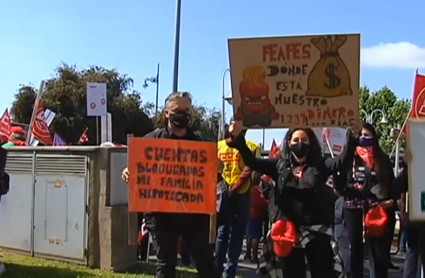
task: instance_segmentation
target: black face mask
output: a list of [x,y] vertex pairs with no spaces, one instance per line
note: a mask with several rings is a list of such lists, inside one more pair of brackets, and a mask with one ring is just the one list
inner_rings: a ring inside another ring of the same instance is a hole
[[295,144],[291,144],[289,147],[290,151],[298,158],[302,158],[306,156],[308,152],[310,146],[309,145],[302,142],[299,142]]
[[186,112],[177,112],[175,113],[170,114],[169,120],[172,124],[178,128],[186,128],[188,125],[190,121],[190,114]]

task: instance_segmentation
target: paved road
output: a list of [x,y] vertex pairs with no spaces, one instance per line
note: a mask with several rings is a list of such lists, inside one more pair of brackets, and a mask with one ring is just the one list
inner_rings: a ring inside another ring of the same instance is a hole
[[[245,278],[254,278],[256,277],[255,268],[256,270],[256,265],[250,263],[243,260],[243,256],[242,254],[239,260],[238,275]],[[392,262],[400,269],[396,270],[390,270],[389,273],[389,277],[387,278],[402,278],[402,267],[404,263],[404,258],[400,256],[396,255],[392,255]],[[369,264],[367,260],[365,260],[365,278],[369,278]],[[156,256],[151,256],[149,257],[151,262],[156,260]],[[245,252],[245,243],[244,245],[243,252]]]
[[[238,275],[245,278],[256,278],[256,272],[255,274],[256,265],[247,262],[243,260],[243,259],[242,255],[239,261],[238,274]],[[397,270],[389,270],[390,274],[388,278],[402,278],[402,267],[404,262],[404,258],[395,255],[392,258],[393,263],[401,269]],[[368,266],[368,262],[366,260],[365,263],[365,274],[364,278],[369,278]],[[155,256],[150,256],[150,261],[152,262],[156,260]]]
[[[239,265],[239,269],[238,274],[239,275],[245,278],[254,278],[256,277],[255,273],[255,269],[256,267],[254,264],[248,263],[242,260],[243,258],[241,257]],[[403,257],[397,256],[393,256],[393,263],[401,269],[397,270],[390,270],[390,274],[388,278],[402,278],[402,266],[404,262],[404,261]],[[368,266],[368,262],[366,260],[365,262],[365,267],[366,269],[365,278],[369,278]]]

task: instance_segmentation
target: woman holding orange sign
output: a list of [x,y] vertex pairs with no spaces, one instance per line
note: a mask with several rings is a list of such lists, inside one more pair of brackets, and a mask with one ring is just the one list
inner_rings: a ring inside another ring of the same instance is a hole
[[260,277],[275,277],[270,274],[277,270],[282,272],[284,278],[307,278],[309,272],[312,278],[335,277],[335,273],[341,273],[341,262],[338,251],[333,248],[335,246],[332,237],[332,228],[334,216],[334,205],[335,195],[332,189],[325,184],[329,176],[349,167],[352,162],[356,145],[357,135],[361,127],[359,120],[347,134],[347,144],[339,158],[322,158],[320,145],[313,131],[309,128],[298,128],[290,129],[285,136],[283,148],[280,157],[264,159],[255,158],[246,145],[244,136],[240,134],[242,127],[241,122],[236,122],[230,126],[229,130],[232,136],[227,141],[228,145],[237,149],[241,155],[245,164],[253,170],[269,176],[273,179],[276,185],[270,192],[269,215],[273,223],[270,233],[270,240],[263,247],[263,254],[260,258],[258,273]]

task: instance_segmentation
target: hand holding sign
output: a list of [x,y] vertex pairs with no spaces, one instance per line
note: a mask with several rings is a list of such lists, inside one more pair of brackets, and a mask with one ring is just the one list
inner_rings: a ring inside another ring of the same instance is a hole
[[363,127],[362,121],[358,118],[354,121],[354,122],[352,126],[351,125],[351,129],[354,135],[357,136],[358,136],[361,131]]
[[122,180],[126,182],[127,183],[128,183],[129,175],[129,171],[127,167],[122,171]]

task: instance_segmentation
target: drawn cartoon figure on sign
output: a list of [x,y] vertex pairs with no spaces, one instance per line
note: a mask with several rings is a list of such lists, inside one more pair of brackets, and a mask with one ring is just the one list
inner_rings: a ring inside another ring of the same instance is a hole
[[239,87],[239,91],[241,99],[241,103],[237,110],[235,117],[235,120],[242,121],[245,127],[252,127],[257,125],[263,127],[271,126],[272,120],[278,119],[279,115],[276,111],[269,98],[269,84],[265,81],[266,77],[265,69],[261,66],[249,66],[244,69],[243,76],[243,81],[240,82]]
[[311,42],[320,52],[320,59],[318,60],[308,76],[308,88],[305,94],[307,96],[312,96],[330,98],[349,95],[353,95],[353,91],[351,87],[351,78],[348,70],[338,51],[347,41],[347,35],[335,35],[333,40],[331,36],[323,36],[312,38]]

